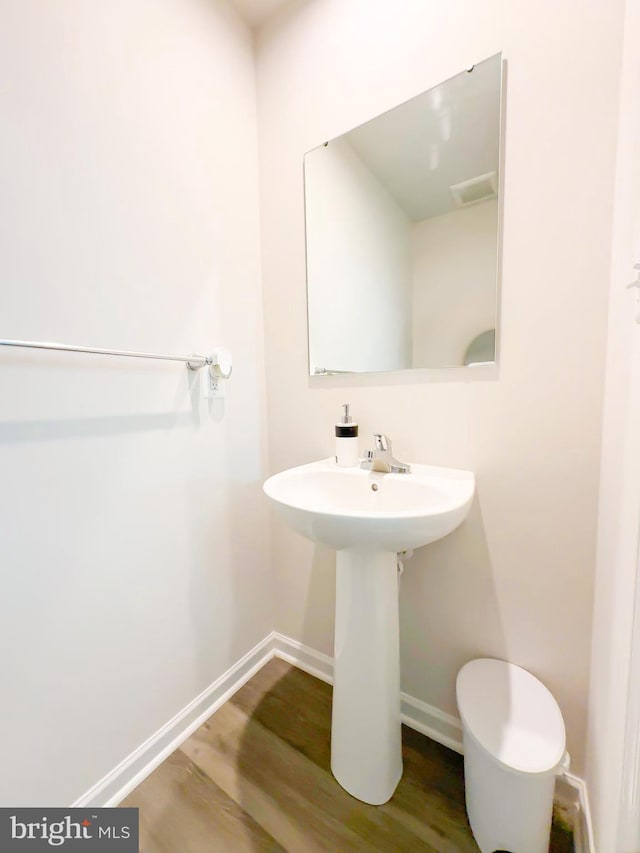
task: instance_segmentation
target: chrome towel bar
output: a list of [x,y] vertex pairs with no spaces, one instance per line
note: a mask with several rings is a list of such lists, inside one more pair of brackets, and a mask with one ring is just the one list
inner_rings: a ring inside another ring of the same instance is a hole
[[42,349],[104,355],[174,361],[186,363],[187,367],[192,370],[197,370],[205,366],[214,364],[214,356],[203,356],[194,354],[189,356],[180,356],[100,348],[89,347],[48,342],[40,342],[0,339],[0,346]]

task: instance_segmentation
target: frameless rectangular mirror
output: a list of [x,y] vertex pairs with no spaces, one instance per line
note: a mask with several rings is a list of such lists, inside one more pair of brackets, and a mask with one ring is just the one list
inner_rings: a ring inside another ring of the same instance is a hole
[[416,368],[461,367],[494,361],[497,314],[502,58],[499,54],[473,66],[434,88],[305,154],[304,164],[308,307],[309,361],[311,374],[380,372]]

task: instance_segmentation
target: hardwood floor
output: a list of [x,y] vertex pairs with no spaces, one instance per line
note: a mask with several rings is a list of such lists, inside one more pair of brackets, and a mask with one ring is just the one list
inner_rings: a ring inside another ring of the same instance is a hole
[[[384,806],[369,806],[351,797],[337,784],[330,771],[331,687],[280,660],[273,659],[242,688],[120,804],[140,808],[141,853],[260,853],[266,851],[353,853],[478,853],[464,813],[463,757],[403,726],[404,775],[392,799]],[[569,835],[554,827],[550,852],[559,853],[574,851]]]

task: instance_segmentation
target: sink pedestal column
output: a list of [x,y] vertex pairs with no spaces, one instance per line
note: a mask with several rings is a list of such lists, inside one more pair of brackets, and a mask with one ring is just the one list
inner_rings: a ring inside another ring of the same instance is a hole
[[337,551],[334,684],[332,714],[331,769],[338,782],[353,796],[367,803],[379,805],[390,799],[402,775],[397,554],[356,549]]

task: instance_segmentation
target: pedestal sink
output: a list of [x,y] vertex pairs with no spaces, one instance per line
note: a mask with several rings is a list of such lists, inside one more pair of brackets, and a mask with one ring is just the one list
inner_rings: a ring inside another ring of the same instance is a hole
[[355,797],[370,804],[381,804],[389,800],[402,776],[397,553],[426,545],[451,533],[468,514],[475,490],[475,476],[468,471],[413,464],[409,474],[383,473],[356,468],[340,468],[330,459],[291,468],[266,480],[264,490],[286,522],[303,536],[337,550],[334,681],[332,716],[331,769],[339,784]]

